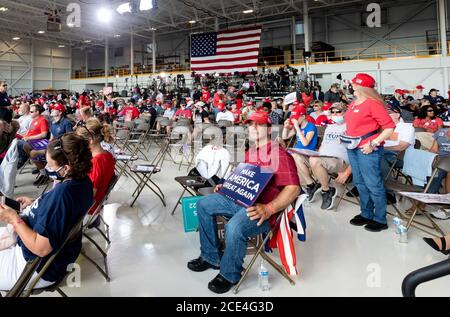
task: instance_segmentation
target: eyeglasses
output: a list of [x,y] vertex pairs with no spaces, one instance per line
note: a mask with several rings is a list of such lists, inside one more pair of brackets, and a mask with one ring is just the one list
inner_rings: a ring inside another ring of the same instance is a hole
[[7,84],[3,84],[2,87],[8,87],[8,85]]
[[427,109],[427,112],[434,112],[434,110],[432,109]]
[[36,111],[30,111],[31,115],[33,113],[36,113]]
[[337,111],[331,111],[332,114],[340,114],[343,112],[339,110],[335,110]]

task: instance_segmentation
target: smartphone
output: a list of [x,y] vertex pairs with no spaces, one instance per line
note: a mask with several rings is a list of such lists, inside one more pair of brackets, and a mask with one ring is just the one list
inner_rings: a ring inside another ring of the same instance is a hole
[[19,202],[4,196],[1,196],[0,199],[1,204],[5,205],[17,211],[17,212],[21,212],[21,205]]

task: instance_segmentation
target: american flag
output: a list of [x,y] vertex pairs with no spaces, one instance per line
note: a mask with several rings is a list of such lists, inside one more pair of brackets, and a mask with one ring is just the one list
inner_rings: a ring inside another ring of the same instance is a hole
[[191,71],[198,73],[231,73],[238,72],[243,73],[250,72],[257,69],[259,51],[261,34],[261,26],[248,28],[191,35]]

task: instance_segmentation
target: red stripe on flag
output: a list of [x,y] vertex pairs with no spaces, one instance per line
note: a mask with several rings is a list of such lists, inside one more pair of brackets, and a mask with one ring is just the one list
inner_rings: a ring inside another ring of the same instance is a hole
[[259,48],[248,48],[250,49],[238,50],[225,52],[221,52],[215,56],[227,55],[238,54],[242,53],[255,52],[259,52]]
[[225,58],[210,60],[199,60],[191,61],[192,64],[201,64],[220,63],[237,61],[241,61],[249,59],[258,59],[258,56],[256,55],[252,56],[246,56],[230,58]]
[[[260,41],[252,41],[248,42],[244,42],[231,44],[227,44],[217,45],[217,49],[222,48],[240,47],[242,46],[249,45],[260,44]],[[220,54],[219,52],[218,54]]]

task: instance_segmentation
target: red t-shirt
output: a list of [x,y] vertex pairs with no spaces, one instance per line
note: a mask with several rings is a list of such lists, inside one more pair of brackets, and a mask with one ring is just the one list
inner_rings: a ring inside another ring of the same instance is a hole
[[208,103],[210,98],[211,98],[211,95],[209,91],[205,91],[202,93],[202,97],[201,100],[206,103]]
[[178,109],[175,114],[175,116],[179,116],[183,117],[187,119],[191,119],[192,117],[192,113],[189,109],[181,110],[183,109]]
[[309,115],[307,115],[306,118],[307,121],[315,125],[316,125],[316,120],[312,117]]
[[28,131],[25,136],[29,137],[38,135],[49,131],[49,124],[47,120],[41,114],[40,116],[34,119],[31,123]]
[[214,102],[213,100],[214,106],[215,107],[217,108],[219,104],[220,101],[224,101],[223,95],[219,95],[218,93],[215,93],[214,98]]
[[[395,129],[396,125],[395,124],[382,103],[372,99],[369,99],[358,105],[354,102],[350,104],[349,108],[345,115],[345,121],[347,125],[346,135],[353,137],[360,137],[381,129],[388,129],[390,128]],[[362,141],[359,145],[360,147],[378,137],[380,133],[378,133]]]
[[413,126],[417,128],[422,128],[426,129],[426,131],[430,133],[434,133],[438,131],[441,126],[442,128],[444,124],[443,122],[440,118],[432,119],[434,120],[424,119],[420,119],[418,118],[413,121]]
[[313,96],[312,94],[308,95],[307,94],[303,92],[302,94],[301,92],[303,102],[306,107],[309,107],[311,103],[312,99],[313,101]]
[[240,121],[240,117],[242,114],[241,110],[237,109],[235,110],[231,110],[232,114],[233,112],[234,119],[234,123],[239,123]]
[[326,126],[329,122],[328,117],[324,115],[320,115],[320,117],[319,115],[315,121],[315,125],[318,126]]
[[130,118],[133,120],[139,117],[140,114],[138,109],[136,107],[128,106],[123,109],[119,115],[120,116],[125,116],[128,118],[132,117]]
[[92,169],[89,175],[94,189],[96,189],[95,200],[95,205],[89,210],[89,214],[93,214],[103,199],[106,193],[106,191],[115,171],[115,160],[111,153],[107,152],[108,153],[98,154],[92,158]]
[[270,167],[275,173],[259,197],[257,203],[267,204],[277,197],[284,187],[290,185],[300,185],[300,183],[294,159],[292,157],[279,143],[273,141],[257,149],[253,145],[245,154],[245,162],[251,164],[263,167]]

